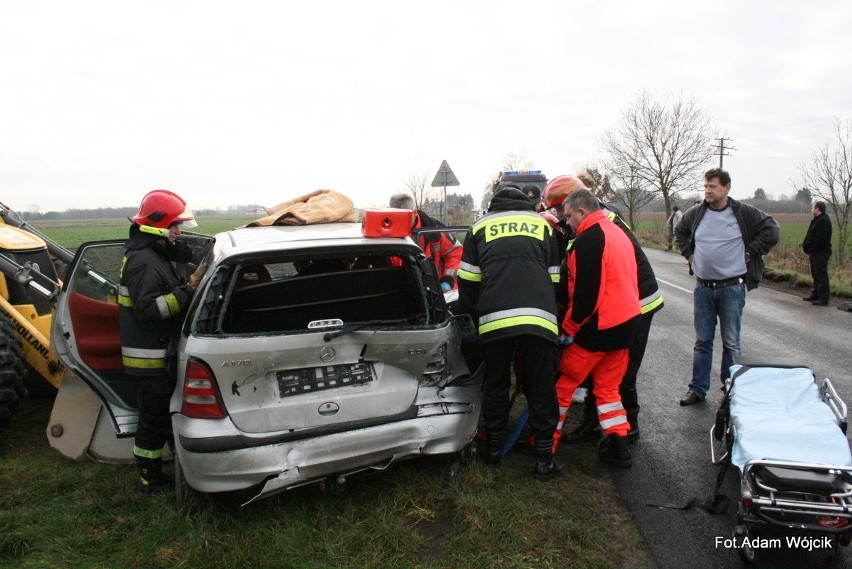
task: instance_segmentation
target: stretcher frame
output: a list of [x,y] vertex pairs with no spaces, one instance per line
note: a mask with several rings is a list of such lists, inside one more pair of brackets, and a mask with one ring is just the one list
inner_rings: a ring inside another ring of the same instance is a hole
[[[852,466],[765,459],[750,459],[740,469],[737,523],[733,533],[739,557],[746,563],[754,563],[758,550],[754,545],[754,539],[766,534],[786,535],[795,534],[813,537],[826,536],[830,541],[832,555],[839,555],[839,545],[848,546],[852,538]],[[723,401],[709,434],[712,462],[725,468],[730,464],[736,429],[727,406],[737,373],[725,383]],[[814,375],[821,401],[829,408],[837,421],[839,430],[845,435],[847,424],[847,407],[828,378],[817,381]],[[753,368],[804,368],[810,370],[809,366],[785,360],[759,359],[738,357],[734,363]]]

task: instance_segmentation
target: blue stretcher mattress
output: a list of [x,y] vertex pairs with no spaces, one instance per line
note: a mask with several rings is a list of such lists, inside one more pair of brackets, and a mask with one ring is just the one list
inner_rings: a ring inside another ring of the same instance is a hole
[[[766,367],[755,367],[747,370],[734,379],[730,403],[730,418],[736,429],[732,452],[732,462],[741,469],[748,460],[763,459],[842,466],[852,466],[852,454],[846,437],[840,429],[834,413],[821,399],[811,370],[804,368],[787,369]],[[732,375],[742,366],[731,367]]]

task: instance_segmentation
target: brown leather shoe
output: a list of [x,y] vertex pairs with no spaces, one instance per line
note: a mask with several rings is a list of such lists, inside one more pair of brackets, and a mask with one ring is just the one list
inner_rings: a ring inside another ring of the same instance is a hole
[[690,390],[681,398],[680,403],[681,406],[687,406],[692,405],[696,403],[704,401],[703,397],[691,390]]

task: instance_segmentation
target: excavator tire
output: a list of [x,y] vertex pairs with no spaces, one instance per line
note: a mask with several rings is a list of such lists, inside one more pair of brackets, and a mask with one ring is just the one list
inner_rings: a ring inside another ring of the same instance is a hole
[[23,382],[27,372],[21,338],[17,333],[10,316],[4,312],[0,311],[0,430],[5,428],[13,414],[18,408],[20,402],[27,397],[27,391]]

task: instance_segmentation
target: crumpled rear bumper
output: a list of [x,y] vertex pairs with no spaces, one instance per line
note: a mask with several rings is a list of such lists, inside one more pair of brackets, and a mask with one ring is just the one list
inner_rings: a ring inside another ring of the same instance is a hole
[[[459,452],[471,441],[476,431],[480,413],[481,393],[479,384],[447,388],[433,402],[419,405],[408,416],[392,422],[311,437],[266,444],[251,444],[218,452],[194,452],[189,449],[214,448],[217,436],[233,441],[235,437],[248,438],[243,434],[237,433],[228,420],[203,421],[174,415],[176,449],[185,478],[190,487],[203,492],[227,492],[262,486],[256,499],[334,475],[346,475],[370,469],[380,470],[397,461],[418,456]],[[204,445],[197,444],[203,438]]]

